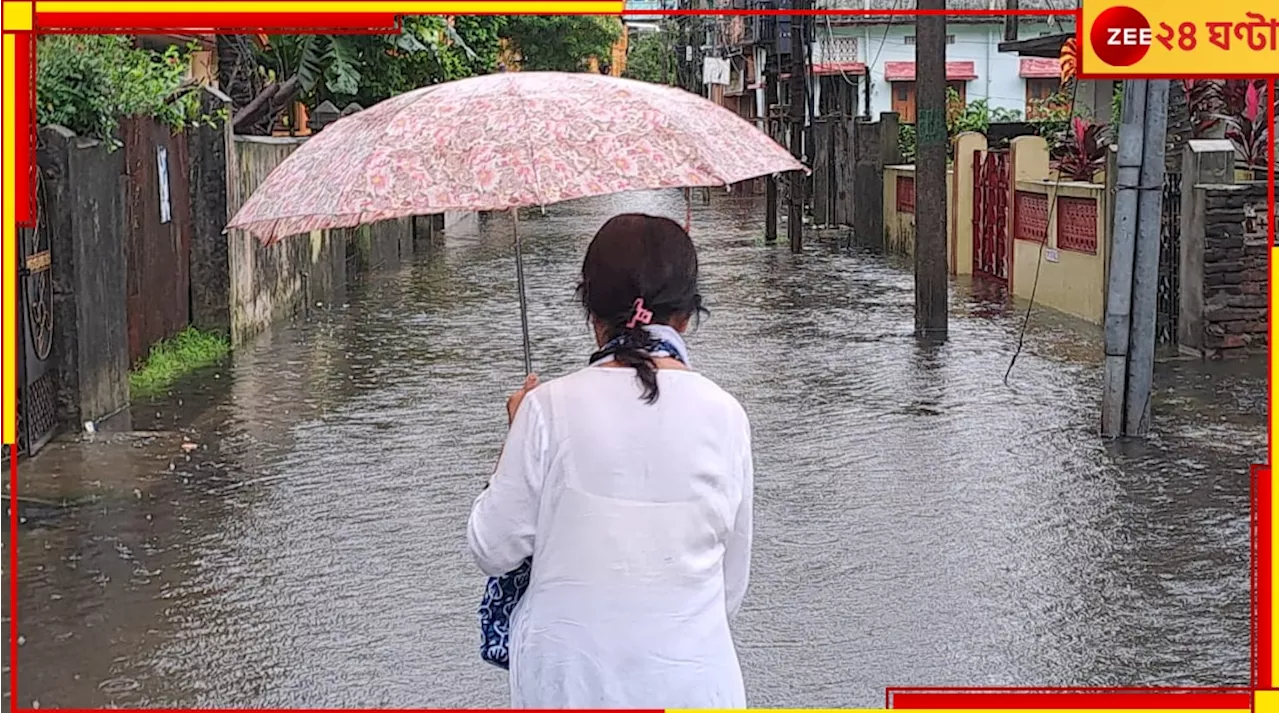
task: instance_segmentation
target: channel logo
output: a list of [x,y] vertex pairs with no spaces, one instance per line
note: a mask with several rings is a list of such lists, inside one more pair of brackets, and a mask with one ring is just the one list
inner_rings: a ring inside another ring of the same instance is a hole
[[1126,6],[1112,6],[1102,11],[1094,21],[1090,30],[1090,45],[1095,55],[1104,62],[1114,67],[1126,67],[1136,64],[1145,57],[1151,45],[1153,37],[1152,28],[1146,17],[1136,9]]

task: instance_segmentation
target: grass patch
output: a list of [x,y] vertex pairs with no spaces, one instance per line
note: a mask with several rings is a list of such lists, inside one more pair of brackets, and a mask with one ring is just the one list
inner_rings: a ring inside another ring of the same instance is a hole
[[218,362],[231,350],[229,340],[220,335],[201,331],[191,326],[176,335],[153,345],[147,358],[130,372],[130,388],[132,397],[145,397],[154,395],[168,388],[185,375]]

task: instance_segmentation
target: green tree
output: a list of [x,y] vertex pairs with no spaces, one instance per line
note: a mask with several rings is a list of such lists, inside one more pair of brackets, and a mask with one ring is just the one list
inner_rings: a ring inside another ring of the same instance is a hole
[[506,18],[490,16],[456,17],[452,23],[438,14],[401,17],[402,33],[393,35],[271,35],[268,48],[253,59],[269,79],[253,98],[238,110],[233,124],[237,130],[268,127],[272,120],[298,98],[316,104],[329,99],[340,106],[353,100],[366,107],[418,87],[493,71],[500,48],[499,32]]
[[[299,97],[313,105],[328,99],[340,106],[354,100],[366,107],[393,96],[427,85],[495,71],[504,38],[521,56],[523,70],[580,70],[592,56],[606,61],[623,28],[618,18],[599,16],[456,16],[451,22],[439,14],[401,17],[402,33],[393,35],[271,35],[267,50],[246,54],[241,43],[220,40],[220,59],[230,57],[236,66],[220,67],[220,72],[240,79],[227,85],[238,104],[232,127],[244,133],[268,131],[275,118]],[[249,68],[238,66],[246,61],[255,65]]]
[[643,31],[633,32],[629,37],[626,68],[623,75],[628,78],[654,83],[673,85],[677,83],[676,58],[673,47],[674,40],[671,28],[664,24],[663,28],[656,32]]
[[520,57],[522,70],[530,71],[581,71],[592,57],[607,62],[615,42],[621,37],[623,29],[620,19],[612,16],[551,16],[518,15],[507,17],[503,34]]
[[122,35],[41,35],[37,42],[36,80],[38,89],[36,100],[37,121],[41,125],[59,124],[83,136],[115,144],[115,132],[122,117],[151,116],[177,129],[199,118],[198,96],[189,91],[195,84],[186,80],[189,57],[174,46],[163,52],[133,47],[129,37]]
[[423,86],[492,72],[496,67],[501,46],[499,32],[505,19],[497,16],[458,16],[451,26],[438,16],[418,16],[404,19],[405,34],[395,38],[387,38],[395,45],[366,65],[358,92],[335,95],[334,99],[352,100],[366,106]]
[[451,24],[442,16],[408,16],[401,19],[402,32],[397,35],[293,35],[272,37],[271,43],[276,52],[280,73],[292,68],[299,78],[302,93],[315,101],[332,100],[336,102],[356,101],[368,105],[420,87],[491,71],[496,66],[502,17],[459,17]]

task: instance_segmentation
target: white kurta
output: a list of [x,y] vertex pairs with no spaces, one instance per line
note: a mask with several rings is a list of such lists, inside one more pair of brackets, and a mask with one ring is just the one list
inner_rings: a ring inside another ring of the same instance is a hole
[[533,555],[531,585],[513,615],[510,648],[510,683],[513,708],[743,708],[746,704],[742,676],[729,627],[747,588],[752,532],[752,460],[748,419],[736,399],[693,371],[658,370],[660,397],[654,405],[645,404],[633,369],[591,367],[540,386],[527,395],[514,420],[495,474],[472,508],[468,530],[469,544],[482,570],[491,577],[506,573]]

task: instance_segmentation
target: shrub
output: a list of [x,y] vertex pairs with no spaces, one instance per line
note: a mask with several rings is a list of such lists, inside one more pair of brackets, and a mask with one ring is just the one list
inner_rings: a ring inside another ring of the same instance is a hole
[[59,124],[82,136],[95,138],[114,145],[117,141],[115,134],[120,118],[132,116],[151,116],[177,129],[199,118],[198,95],[185,91],[188,60],[175,46],[164,52],[134,48],[129,37],[121,35],[44,35],[38,39],[36,68],[37,120],[40,125]]

